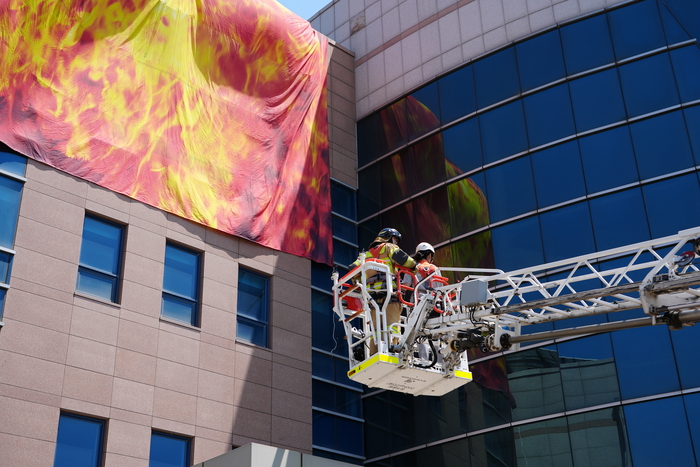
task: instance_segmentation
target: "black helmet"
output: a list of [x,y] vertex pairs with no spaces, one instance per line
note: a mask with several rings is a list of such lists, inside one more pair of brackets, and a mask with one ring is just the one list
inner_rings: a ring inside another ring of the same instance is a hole
[[392,237],[396,237],[398,241],[397,243],[401,241],[401,234],[396,229],[392,228],[383,228],[377,235],[376,239],[372,243],[372,245],[376,245],[376,244],[385,242],[390,241]]

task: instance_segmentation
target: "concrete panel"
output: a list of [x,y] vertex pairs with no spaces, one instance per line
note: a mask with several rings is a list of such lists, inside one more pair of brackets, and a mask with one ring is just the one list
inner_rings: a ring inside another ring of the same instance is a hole
[[0,351],[0,383],[21,387],[56,395],[60,395],[62,391],[64,371],[64,366],[60,364],[32,357],[22,355],[5,351]]
[[117,377],[150,385],[154,385],[156,378],[156,357],[133,351],[117,347],[115,359],[115,366],[114,375]]
[[119,378],[114,378],[113,389],[112,406],[121,409],[144,414],[152,414],[153,410],[154,394],[155,388],[152,386]]
[[161,388],[155,388],[153,398],[153,416],[156,418],[175,421],[193,426],[197,423],[197,408],[199,404],[196,396],[182,393]]
[[114,371],[116,350],[115,346],[71,335],[68,344],[68,351],[66,360],[66,364],[70,366],[108,375],[113,375]]
[[158,358],[156,368],[156,387],[191,395],[196,396],[198,392],[198,368]]

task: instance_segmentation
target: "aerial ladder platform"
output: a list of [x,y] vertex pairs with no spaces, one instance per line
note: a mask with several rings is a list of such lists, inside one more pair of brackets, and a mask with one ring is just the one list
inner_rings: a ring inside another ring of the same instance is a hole
[[[507,350],[517,351],[522,343],[568,337],[577,337],[642,326],[665,325],[674,330],[692,325],[700,319],[700,269],[694,263],[700,252],[700,227],[681,231],[675,235],[509,272],[494,269],[440,268],[465,278],[451,285],[447,278],[433,274],[419,282],[411,270],[399,268],[394,276],[385,262],[360,255],[361,263],[342,277],[333,272],[334,313],[344,327],[349,353],[349,379],[369,386],[418,395],[442,395],[473,380],[466,351],[475,347],[485,352]],[[581,317],[613,313],[633,309],[643,309],[644,317],[531,333],[522,333],[526,326]],[[387,322],[387,307],[392,301],[400,303],[403,311],[399,322]],[[385,274],[386,289],[376,291],[370,287],[377,274]]]

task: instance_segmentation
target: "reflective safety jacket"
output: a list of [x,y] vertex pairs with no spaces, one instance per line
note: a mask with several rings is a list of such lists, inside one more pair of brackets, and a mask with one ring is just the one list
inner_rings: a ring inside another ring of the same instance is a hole
[[[435,275],[440,276],[441,272],[437,266],[429,262],[425,259],[421,259],[416,268],[416,278],[418,282],[435,272]],[[430,286],[429,279],[426,283],[422,284],[416,292],[419,294],[425,293],[427,287]]]
[[[389,242],[378,244],[365,253],[365,259],[375,258],[384,261],[389,267],[391,274],[394,275],[396,271],[395,264],[412,270],[416,265],[415,260],[393,243]],[[368,286],[376,290],[386,288],[384,274],[374,271],[368,270],[366,273],[368,280]],[[359,258],[350,266],[353,268],[359,266],[361,262]],[[395,280],[392,279],[394,286],[395,288]]]

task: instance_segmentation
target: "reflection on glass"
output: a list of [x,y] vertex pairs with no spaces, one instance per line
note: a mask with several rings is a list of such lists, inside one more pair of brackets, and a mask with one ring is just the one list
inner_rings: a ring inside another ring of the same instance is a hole
[[518,405],[509,385],[505,357],[500,357],[481,362],[472,366],[471,370],[474,378],[473,382],[463,387],[466,395],[467,419],[468,432],[472,432],[512,422],[511,410]]
[[566,76],[561,43],[558,29],[549,32],[520,43],[516,45],[518,65],[522,90],[524,92],[557,80]]
[[458,118],[476,111],[476,99],[474,87],[473,67],[470,65],[449,74],[441,78],[438,82],[441,114],[441,119],[444,124],[448,123]]
[[532,166],[535,182],[537,198],[537,203],[540,208],[549,206],[580,197],[585,195],[586,191],[578,145],[578,141],[572,141],[551,147],[532,154]]
[[680,96],[682,102],[687,102],[700,99],[700,81],[696,79],[700,74],[700,49],[696,46],[689,46],[671,51],[670,54],[676,81],[678,85]]
[[451,172],[451,165],[461,173],[465,173],[480,167],[483,163],[479,125],[479,118],[472,118],[463,122],[444,131],[442,134],[445,157],[447,165],[447,177],[449,178],[453,175]]
[[380,172],[381,164],[376,164],[358,172],[358,218],[363,219],[379,211],[380,207],[381,193],[380,187],[382,186],[380,179]]
[[688,168],[695,165],[683,119],[682,112],[676,111],[631,124],[630,128],[640,176],[642,180]]
[[513,427],[518,465],[534,465],[543,466],[548,465],[560,467],[573,466],[573,463],[566,418],[565,417]]
[[332,211],[349,219],[356,220],[356,191],[335,181],[331,180]]
[[364,166],[377,158],[407,143],[407,134],[408,136],[406,109],[406,98],[401,100],[358,122],[358,166]]
[[516,56],[514,47],[510,47],[473,63],[474,69],[478,107],[481,109],[518,94],[520,91],[520,87],[516,62]]
[[[406,98],[408,125],[408,139],[413,140],[440,126],[439,115],[440,117],[440,101],[438,97],[438,83],[434,82],[414,92]],[[429,115],[436,117],[428,120],[424,116]]]
[[665,38],[656,1],[646,0],[623,8],[614,10],[608,13],[608,17],[616,58],[619,60],[662,47],[666,45]]
[[460,235],[485,226],[489,224],[489,214],[487,201],[482,191],[474,179],[481,179],[483,185],[483,172],[475,177],[460,180],[447,186],[452,222],[454,236]]
[[512,430],[509,428],[487,433],[469,438],[470,460],[473,467],[489,466],[508,467],[515,467],[518,465],[515,453],[515,448]]
[[[686,26],[696,23],[698,21],[689,20],[684,21],[685,24],[681,25],[678,20],[669,9],[665,2],[658,2],[658,5],[666,38],[666,42],[670,45],[688,40],[692,38]],[[685,2],[684,7],[697,8],[698,5],[695,1]],[[692,14],[687,14],[691,12],[686,10],[684,19],[692,18]],[[676,8],[682,4],[677,2],[673,7]]]
[[628,115],[631,118],[679,104],[679,97],[669,57],[667,52],[619,66],[619,74]]
[[[623,126],[578,139],[588,194],[595,193],[618,186],[622,186],[639,180],[631,138],[628,126]],[[599,169],[606,166],[606,170]]]
[[442,134],[438,134],[417,143],[410,148],[410,156],[407,171],[409,175],[409,186],[410,194],[422,191],[439,183],[444,181],[446,177],[442,138]]
[[402,234],[401,247],[406,251],[413,253],[411,250],[419,241],[424,241],[416,239],[415,228],[417,220],[414,211],[414,206],[415,202],[408,202],[386,212],[382,214],[381,219],[382,226],[391,227],[395,228]]
[[26,157],[16,154],[3,151],[0,148],[0,170],[22,177],[24,177],[26,169],[27,159]]
[[[448,192],[447,188],[443,186],[415,199],[414,204],[414,211],[417,221],[415,225],[416,237],[418,242],[427,241],[432,244],[439,243],[449,239],[452,235],[449,222],[450,216],[450,205],[448,201]],[[467,216],[471,213],[471,209],[465,212]],[[406,250],[413,254],[413,250]]]
[[624,120],[626,117],[626,113],[620,86],[617,69],[613,68],[574,80],[569,83],[577,131],[582,132]]
[[568,426],[574,465],[578,467],[632,467],[630,449],[622,407],[615,407],[606,409],[568,416]]
[[[624,411],[634,467],[655,467],[669,464],[669,453],[672,453],[672,466],[691,466],[696,465],[689,433],[688,425],[682,396],[625,406]],[[649,436],[651,427],[655,433],[664,433],[665,443],[650,442]]]
[[508,383],[516,403],[513,409],[513,420],[523,420],[564,411],[564,402],[558,356],[555,347],[544,347],[506,355],[506,362],[508,377]]
[[602,334],[558,344],[559,361],[566,406],[566,410],[572,410],[604,404],[621,400],[610,338],[609,334]]
[[697,172],[693,173],[643,186],[642,188],[651,230],[652,238],[659,238],[677,233],[682,230],[700,225],[700,206],[696,203],[677,203],[677,193],[681,193],[688,199],[700,199],[700,186]]
[[602,14],[580,21],[569,24],[560,29],[567,71],[568,75],[572,75],[610,63],[615,61],[606,15]]

